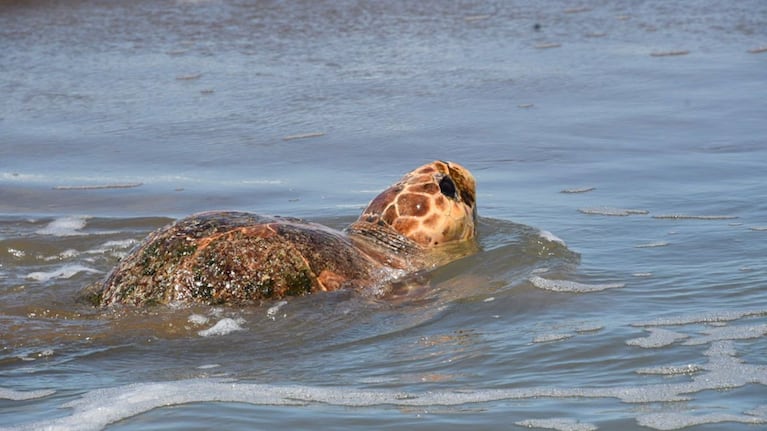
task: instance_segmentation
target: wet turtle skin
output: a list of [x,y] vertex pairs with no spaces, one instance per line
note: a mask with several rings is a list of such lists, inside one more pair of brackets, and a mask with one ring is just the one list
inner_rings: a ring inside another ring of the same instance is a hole
[[194,215],[180,220],[152,234],[118,264],[107,278],[96,298],[91,298],[92,302],[104,306],[116,304],[148,305],[178,302],[191,303],[240,305],[289,296],[298,296],[318,291],[325,291],[357,286],[373,279],[378,268],[370,258],[355,248],[348,237],[321,225],[292,218],[270,217],[240,212],[211,212]]

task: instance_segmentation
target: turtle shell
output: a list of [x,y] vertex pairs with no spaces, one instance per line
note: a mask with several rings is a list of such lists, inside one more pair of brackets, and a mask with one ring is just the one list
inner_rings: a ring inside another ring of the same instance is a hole
[[257,302],[264,299],[277,299],[287,296],[296,296],[371,283],[378,267],[368,256],[356,249],[347,236],[318,224],[292,218],[272,217],[240,212],[207,212],[184,218],[152,234],[118,264],[107,278],[96,302],[105,306],[119,303],[138,305],[165,304],[176,302],[239,305]]

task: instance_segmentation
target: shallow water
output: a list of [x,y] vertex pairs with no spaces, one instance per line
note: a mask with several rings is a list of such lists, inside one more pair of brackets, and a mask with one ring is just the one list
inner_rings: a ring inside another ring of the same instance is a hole
[[[0,414],[1,429],[289,428],[528,429],[757,429],[767,424],[767,264],[767,194],[763,188],[767,177],[767,6],[762,2],[560,2],[243,2],[214,0],[165,2],[4,2],[0,4]],[[95,310],[76,300],[80,289],[103,278],[116,261],[150,231],[186,214],[211,209],[232,209],[304,217],[342,229],[374,195],[409,170],[432,159],[455,160],[473,171],[478,181],[481,252],[425,275],[428,291],[387,300],[343,291],[243,309],[197,307],[126,312]]]

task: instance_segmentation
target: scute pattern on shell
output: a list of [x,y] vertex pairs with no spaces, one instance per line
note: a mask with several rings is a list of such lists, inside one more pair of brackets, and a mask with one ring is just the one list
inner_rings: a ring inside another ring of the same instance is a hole
[[156,303],[185,302],[213,304],[244,304],[266,299],[301,295],[317,291],[333,290],[370,279],[375,266],[367,257],[355,251],[348,238],[323,226],[295,219],[258,216],[253,214],[232,212],[201,213],[181,220],[151,235],[132,254],[122,261],[108,277],[101,295],[101,304],[129,303],[135,305],[144,305]]

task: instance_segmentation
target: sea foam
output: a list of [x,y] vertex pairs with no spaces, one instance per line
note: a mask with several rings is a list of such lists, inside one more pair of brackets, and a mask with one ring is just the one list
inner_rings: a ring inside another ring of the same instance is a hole
[[547,279],[537,276],[532,276],[528,279],[536,288],[558,292],[581,293],[595,292],[615,288],[621,288],[625,286],[625,283],[588,284],[580,283],[567,280],[555,280]]
[[241,325],[245,323],[245,320],[241,318],[236,319],[228,318],[223,318],[217,322],[214,326],[205,330],[199,331],[198,334],[203,337],[227,335],[228,334],[235,331],[239,331],[244,329]]
[[56,392],[52,390],[18,391],[16,390],[5,388],[0,387],[0,399],[14,400],[15,401],[28,400],[45,397]]
[[515,424],[523,427],[543,429],[549,429],[559,431],[595,431],[599,428],[597,426],[589,423],[581,423],[574,419],[566,418],[552,418],[550,419],[532,419],[516,422]]
[[86,226],[88,217],[64,217],[53,220],[44,227],[36,231],[37,234],[42,235],[65,236],[83,235],[84,233],[80,231]]
[[631,339],[626,341],[627,345],[645,348],[657,348],[664,347],[689,337],[688,335],[660,328],[649,328],[650,335],[646,337]]
[[545,240],[551,242],[553,242],[561,244],[562,246],[566,246],[566,245],[565,241],[548,231],[544,230],[540,230],[539,232],[539,236]]
[[26,278],[32,280],[42,282],[46,282],[52,279],[68,279],[82,272],[89,273],[101,273],[101,271],[78,264],[69,264],[54,270],[45,272],[44,271],[34,272],[27,274]]

